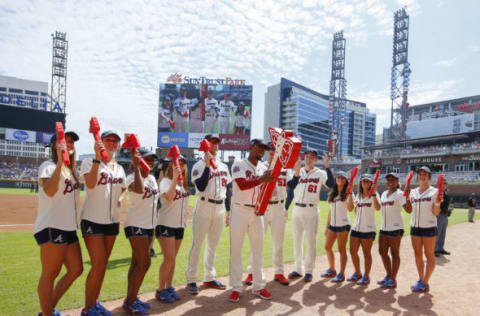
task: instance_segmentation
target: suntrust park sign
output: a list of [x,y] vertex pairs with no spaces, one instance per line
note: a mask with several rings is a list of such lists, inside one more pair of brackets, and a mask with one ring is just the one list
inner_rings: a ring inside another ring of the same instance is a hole
[[233,79],[228,77],[221,79],[212,79],[204,77],[193,78],[188,76],[182,76],[182,74],[176,73],[167,76],[167,82],[175,83],[180,84],[182,83],[187,84],[192,84],[221,85],[246,86],[245,80],[237,79]]

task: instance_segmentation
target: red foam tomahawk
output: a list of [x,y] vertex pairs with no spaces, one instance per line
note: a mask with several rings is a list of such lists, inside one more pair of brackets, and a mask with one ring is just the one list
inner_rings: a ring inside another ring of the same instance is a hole
[[352,191],[354,186],[354,182],[358,172],[358,167],[354,167],[351,171],[351,175],[349,184],[346,191],[346,194],[350,194]]
[[[133,134],[128,134],[126,135],[124,144],[122,144],[122,148],[127,148],[133,151],[137,151],[138,148],[141,147],[138,137],[136,135],[132,133]],[[144,171],[148,173],[150,170],[150,168],[143,158],[141,158],[139,163],[141,167]]]
[[410,184],[413,177],[413,171],[410,171],[407,176],[406,180],[406,184],[404,190],[404,195],[406,198],[407,194],[407,193],[410,189]]
[[[207,139],[203,139],[200,143],[200,145],[198,149],[200,151],[202,151],[206,153],[210,151],[211,146],[209,141]],[[210,158],[210,164],[213,169],[217,169],[216,163],[215,162],[213,158]]]
[[255,204],[255,215],[262,216],[265,212],[276,184],[282,168],[287,169],[293,168],[298,158],[302,145],[301,140],[294,136],[293,131],[287,130],[283,130],[279,128],[269,128],[269,130],[272,142],[275,147],[274,155],[268,169],[274,177],[274,181],[262,184],[260,193]]
[[[168,153],[167,154],[167,158],[168,158],[172,159],[173,165],[175,168],[180,167],[178,160],[178,159],[181,155],[179,148],[177,145],[172,145],[169,149]],[[183,177],[181,173],[178,177],[179,182],[180,181],[183,181]]]
[[[64,128],[62,122],[56,122],[56,126],[57,140],[58,143],[62,144],[66,147],[65,133]],[[62,150],[62,159],[65,165],[70,165],[70,160],[69,155],[67,150],[65,149],[66,150]]]
[[[96,117],[91,117],[90,123],[90,127],[89,132],[93,134],[95,141],[101,141],[100,134],[100,128],[99,123]],[[108,160],[108,155],[105,149],[102,149],[101,152],[102,160],[105,162],[109,161]]]
[[377,186],[378,181],[381,171],[380,173],[380,169],[379,168],[376,172],[375,177],[373,183],[371,187],[371,189],[368,194],[369,198],[371,196],[375,193]]
[[443,199],[444,187],[444,174],[440,174],[438,177],[437,181],[437,185],[438,193],[436,202],[439,203],[441,203]]

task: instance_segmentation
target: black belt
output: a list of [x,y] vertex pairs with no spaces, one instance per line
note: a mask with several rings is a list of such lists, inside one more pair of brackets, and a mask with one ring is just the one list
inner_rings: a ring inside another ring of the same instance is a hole
[[312,207],[315,205],[313,204],[309,204],[299,203],[295,203],[296,206],[305,207],[310,206],[308,207]]
[[235,203],[236,204],[242,206],[244,206],[253,208],[256,206],[254,205],[249,204]]
[[[208,199],[208,202],[215,204],[222,204],[223,202],[223,200],[220,200]],[[201,197],[201,200],[204,201],[205,199],[205,197]]]
[[284,201],[285,200],[277,201],[279,200],[275,201],[269,201],[269,204],[275,204],[282,203],[283,205]]

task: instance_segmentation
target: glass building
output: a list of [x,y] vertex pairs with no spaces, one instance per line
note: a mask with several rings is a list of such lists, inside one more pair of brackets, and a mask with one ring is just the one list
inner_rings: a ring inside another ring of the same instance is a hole
[[[303,142],[302,153],[308,149],[316,149],[319,153],[328,151],[327,141],[331,138],[328,124],[329,116],[328,96],[281,77],[281,83],[268,88],[265,97],[265,122],[264,139],[270,139],[268,127],[277,127],[292,130],[298,135],[302,137]],[[361,157],[360,147],[375,144],[376,115],[368,112],[365,103],[348,100],[343,128],[341,149],[342,155],[357,158]]]

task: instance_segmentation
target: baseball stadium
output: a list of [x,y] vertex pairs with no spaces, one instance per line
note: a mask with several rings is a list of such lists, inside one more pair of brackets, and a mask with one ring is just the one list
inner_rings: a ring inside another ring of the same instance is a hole
[[[51,45],[38,48],[47,52],[51,49],[51,82],[34,80],[19,67],[16,73],[0,65],[0,272],[0,315],[72,315],[97,316],[122,315],[312,315],[476,315],[480,252],[478,237],[480,182],[480,95],[461,95],[418,102],[409,96],[411,66],[408,55],[410,15],[406,7],[389,13],[393,36],[390,101],[383,108],[389,109],[388,123],[373,101],[346,95],[346,31],[336,31],[328,37],[331,42],[331,73],[327,92],[296,73],[278,72],[267,81],[237,79],[245,73],[224,68],[215,78],[211,69],[199,67],[209,76],[189,76],[186,66],[142,87],[142,95],[152,106],[146,115],[153,122],[152,139],[135,131],[148,125],[139,115],[128,119],[134,123],[110,120],[100,113],[83,113],[67,95],[67,75],[79,54],[74,46],[83,38],[56,31],[51,35]],[[87,87],[74,76],[68,84],[70,96]],[[0,6],[0,18],[16,16]],[[74,113],[80,113],[83,131],[79,131]],[[108,87],[108,83],[89,88],[97,92]],[[257,90],[261,90],[265,100],[259,104]]]

